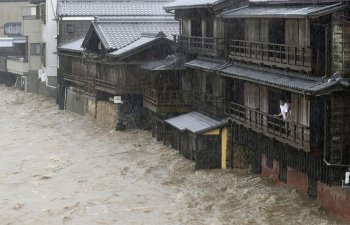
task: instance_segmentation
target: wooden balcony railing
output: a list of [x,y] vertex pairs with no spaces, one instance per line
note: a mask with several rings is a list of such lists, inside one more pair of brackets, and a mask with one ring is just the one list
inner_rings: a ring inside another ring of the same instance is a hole
[[62,72],[59,71],[59,72],[62,76],[64,79],[65,80],[72,82],[73,82],[80,85],[84,85],[84,80],[85,80],[83,75],[75,75]]
[[310,131],[309,127],[290,121],[286,121],[263,112],[247,107],[231,102],[230,104],[228,113],[230,118],[235,122],[271,137],[273,137],[282,142],[287,143],[292,146],[303,149],[308,152],[310,149]]
[[306,47],[294,46],[278,44],[244,41],[240,40],[231,40],[229,46],[229,58],[234,60],[247,61],[254,63],[260,64],[264,64],[270,66],[275,66],[281,68],[288,68],[292,70],[300,71],[311,72],[311,62],[312,50]]
[[175,112],[179,113],[191,111],[192,107],[192,96],[189,92],[178,90],[158,90],[147,87],[144,90],[144,106],[155,112],[162,113],[166,113]]
[[142,94],[142,90],[145,85],[148,85],[148,83],[128,83],[112,81],[103,80],[99,79],[95,79],[95,83],[96,87],[97,90],[104,91],[113,94]]
[[182,50],[186,52],[195,53],[208,56],[215,56],[220,57],[224,56],[225,45],[224,44],[224,38],[201,37],[197,36],[175,35],[174,35],[174,40],[181,48],[182,46]]

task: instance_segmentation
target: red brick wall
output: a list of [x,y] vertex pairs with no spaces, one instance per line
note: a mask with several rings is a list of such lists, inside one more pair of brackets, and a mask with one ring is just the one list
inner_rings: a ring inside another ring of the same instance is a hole
[[308,195],[308,177],[307,175],[300,172],[289,167],[287,169],[287,186],[302,192],[303,194]]
[[279,162],[275,160],[273,162],[273,169],[269,168],[266,164],[267,160],[267,156],[264,154],[262,154],[261,162],[261,166],[262,176],[269,177],[270,177],[277,183],[279,183]]
[[341,186],[333,186],[331,187],[324,184],[320,182],[318,182],[317,187],[317,202],[321,205],[328,211],[344,218],[348,221],[350,222],[350,192],[349,192],[342,190]]

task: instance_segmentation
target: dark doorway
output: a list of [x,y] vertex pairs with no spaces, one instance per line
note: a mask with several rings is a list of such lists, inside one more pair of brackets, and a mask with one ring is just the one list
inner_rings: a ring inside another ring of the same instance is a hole
[[202,36],[201,21],[200,19],[192,19],[191,22],[191,36],[195,36],[199,37]]
[[311,59],[314,70],[313,73],[314,74],[321,77],[325,75],[325,39],[326,37],[325,32],[326,34],[325,26],[322,24],[313,24],[310,29],[311,35],[310,45],[312,46],[314,50],[312,53],[312,59]]
[[[285,44],[285,20],[283,19],[274,19],[269,21],[269,43],[280,44]],[[277,31],[279,32],[276,32]]]

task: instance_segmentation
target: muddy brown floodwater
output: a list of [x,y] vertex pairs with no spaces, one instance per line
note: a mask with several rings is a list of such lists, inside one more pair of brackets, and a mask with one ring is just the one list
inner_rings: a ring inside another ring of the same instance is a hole
[[93,119],[58,110],[55,101],[35,95],[28,94],[0,85],[0,224],[85,224],[187,224],[191,225],[204,224],[213,225],[220,224],[289,224],[293,225],[300,224],[345,224],[320,209],[315,202],[305,198],[293,190],[276,187],[269,179],[250,174],[245,170],[236,171],[228,170],[194,171],[193,163],[178,155],[176,151],[152,139],[150,132],[137,130],[123,132],[107,131],[100,128]]

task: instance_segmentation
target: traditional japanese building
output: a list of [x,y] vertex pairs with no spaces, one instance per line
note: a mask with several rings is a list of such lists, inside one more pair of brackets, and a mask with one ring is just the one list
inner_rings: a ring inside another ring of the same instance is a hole
[[[249,163],[255,172],[272,177],[278,183],[287,185],[317,199],[319,203],[331,211],[348,218],[349,207],[349,194],[340,190],[339,186],[350,163],[349,138],[349,101],[348,46],[349,6],[346,2],[332,1],[253,1],[247,2],[229,1],[232,8],[225,7],[220,10],[220,5],[229,4],[221,1],[204,1],[200,3],[191,3],[179,0],[169,4],[164,9],[174,12],[182,27],[180,35],[176,36],[177,50],[185,54],[188,60],[185,64],[186,70],[182,71],[182,79],[189,81],[181,89],[200,99],[192,101],[195,112],[164,120],[170,127],[170,136],[176,139],[179,132],[192,134],[172,142],[174,147],[194,154],[184,154],[189,158],[196,160],[197,151],[205,151],[207,165],[196,168],[213,168],[221,157],[221,167],[239,167]],[[212,141],[213,145],[206,144],[210,149],[197,148],[199,127],[207,123],[205,131],[211,130],[222,137]],[[281,113],[279,99],[289,101],[290,116],[287,120],[274,116]],[[216,123],[209,123],[210,119],[214,119]],[[219,123],[226,119],[229,123]],[[221,156],[216,156],[221,148]],[[198,108],[195,103],[200,103]]]
[[172,15],[163,11],[163,6],[167,1],[152,1],[146,2],[136,1],[131,4],[127,4],[123,1],[113,1],[118,9],[115,16],[96,18],[90,25],[84,37],[78,38],[58,46],[60,63],[59,72],[60,87],[59,94],[60,107],[83,114],[90,114],[108,127],[120,129],[139,127],[146,127],[148,112],[143,108],[143,90],[151,81],[150,71],[141,69],[141,66],[149,62],[164,59],[172,53],[172,35],[179,33],[179,25]]

